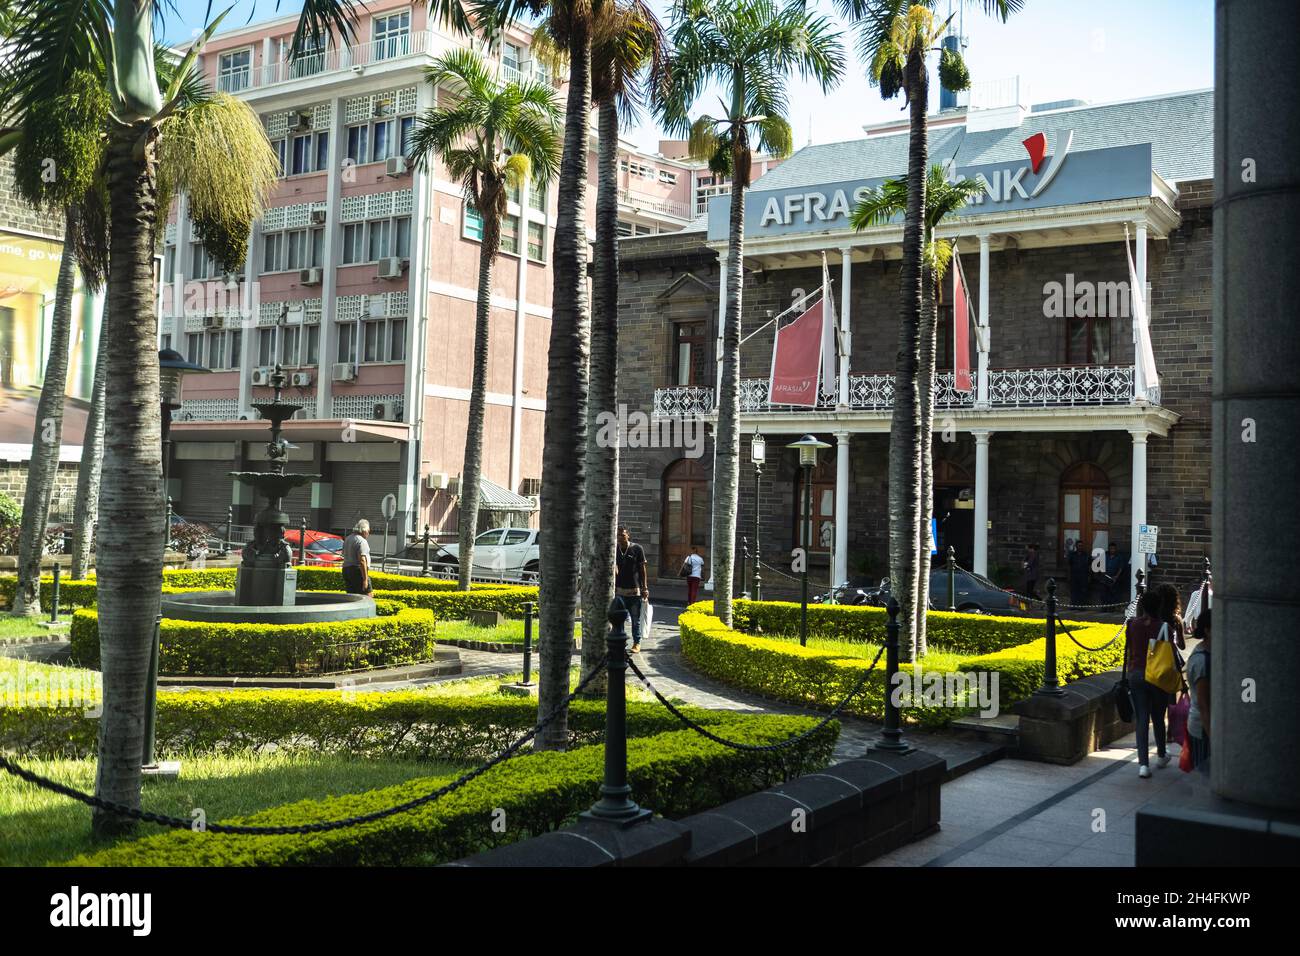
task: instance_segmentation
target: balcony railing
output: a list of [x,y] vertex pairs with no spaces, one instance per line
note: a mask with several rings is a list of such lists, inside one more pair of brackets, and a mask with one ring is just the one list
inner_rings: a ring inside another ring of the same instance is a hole
[[[1134,366],[1066,366],[989,370],[989,401],[992,408],[1056,408],[1128,405],[1136,403]],[[713,388],[705,386],[675,386],[655,390],[654,415],[661,418],[700,416],[713,411]],[[849,377],[849,407],[854,410],[885,411],[893,408],[894,378],[893,374],[862,374]],[[740,407],[742,412],[799,412],[807,409],[768,403],[768,382],[764,379],[747,379],[740,381]],[[975,406],[975,392],[955,390],[953,372],[938,374],[935,389],[936,409],[969,409]],[[821,391],[816,408],[830,411],[838,406],[839,393]],[[1149,389],[1150,402],[1159,404],[1159,386]]]
[[628,189],[620,190],[619,198],[620,202],[641,209],[668,215],[685,220],[691,218],[687,203],[648,196]]
[[218,81],[219,88],[233,92],[246,89],[263,87],[385,62],[412,55],[425,54],[433,49],[434,31],[416,31],[377,40],[305,55],[291,62],[282,60],[222,77]]

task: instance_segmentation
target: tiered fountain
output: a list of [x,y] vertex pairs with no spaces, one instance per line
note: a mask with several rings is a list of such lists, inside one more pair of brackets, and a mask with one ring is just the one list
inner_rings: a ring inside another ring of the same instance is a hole
[[373,599],[363,595],[326,592],[298,592],[292,549],[283,537],[290,519],[281,509],[282,498],[293,489],[307,484],[321,476],[286,472],[290,443],[281,436],[281,425],[303,406],[280,400],[288,378],[278,363],[269,379],[274,389],[274,400],[252,404],[271,425],[271,437],[266,449],[270,470],[259,472],[231,472],[229,476],[251,487],[266,498],[267,504],[254,518],[254,539],[244,547],[235,590],[163,595],[162,616],[173,619],[272,623],[285,624],[373,617],[376,613]]

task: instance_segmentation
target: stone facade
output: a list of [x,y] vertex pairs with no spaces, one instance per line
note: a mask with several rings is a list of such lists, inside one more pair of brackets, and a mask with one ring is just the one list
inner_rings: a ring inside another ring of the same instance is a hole
[[[1209,421],[1211,272],[1210,181],[1179,183],[1180,225],[1167,240],[1149,242],[1150,331],[1161,381],[1161,404],[1181,417],[1168,436],[1148,439],[1147,522],[1161,526],[1157,579],[1173,580],[1183,591],[1198,578],[1209,549]],[[1070,431],[1066,417],[1059,432],[994,432],[990,441],[989,572],[1015,584],[1026,544],[1039,543],[1043,576],[1056,575],[1065,598],[1067,576],[1060,550],[1061,477],[1078,462],[1098,466],[1109,480],[1110,538],[1127,557],[1130,537],[1132,441],[1127,431]],[[673,364],[672,321],[696,317],[707,323],[707,346],[711,357],[718,310],[718,258],[699,231],[626,240],[621,247],[619,399],[632,411],[652,412],[654,389],[671,383]],[[1067,355],[1066,319],[1044,315],[1047,282],[1122,282],[1128,275],[1122,242],[994,251],[990,257],[991,368],[1080,365],[1078,357]],[[878,575],[887,567],[887,434],[853,434],[850,439],[849,572]],[[854,374],[892,372],[897,338],[898,261],[854,262],[851,280],[852,367]],[[664,476],[682,450],[627,448],[622,459],[620,516],[646,548],[652,572],[674,578],[677,568],[662,566]],[[785,567],[797,536],[796,467],[793,454],[779,448],[791,438],[770,435],[763,479],[761,530],[764,562]],[[815,291],[821,284],[821,268],[747,271],[744,298],[746,333],[791,304],[796,289]],[[950,443],[937,430],[933,455],[974,478],[976,445],[970,433],[958,430]],[[774,328],[759,331],[742,349],[741,378],[767,378]],[[738,535],[753,538],[753,470],[748,461],[748,437],[743,437]],[[1126,313],[1110,321],[1108,365],[1133,364],[1132,324]],[[973,239],[960,243],[973,301],[978,302],[978,245]],[[840,256],[831,246],[829,264],[839,307]],[[834,450],[823,452],[825,480],[834,482]],[[826,557],[811,562],[819,582],[828,576]],[[702,466],[711,475],[712,446],[706,443]],[[765,572],[765,584],[781,584],[780,575]],[[705,385],[712,386],[716,367],[710,361]],[[936,411],[936,429],[943,429],[943,409]],[[833,434],[818,436],[833,445]]]
[[[63,462],[57,470],[50,508],[49,521],[53,523],[70,523],[73,519],[79,464]],[[0,492],[6,493],[21,505],[26,491],[29,464],[25,461],[20,463],[6,463],[0,467]]]

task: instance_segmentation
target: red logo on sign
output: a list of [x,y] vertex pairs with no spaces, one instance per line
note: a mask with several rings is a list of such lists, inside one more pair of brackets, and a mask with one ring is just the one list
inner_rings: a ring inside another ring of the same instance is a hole
[[1023,143],[1031,160],[1032,171],[1037,174],[1045,157],[1047,142],[1045,133],[1039,132],[1024,140]]

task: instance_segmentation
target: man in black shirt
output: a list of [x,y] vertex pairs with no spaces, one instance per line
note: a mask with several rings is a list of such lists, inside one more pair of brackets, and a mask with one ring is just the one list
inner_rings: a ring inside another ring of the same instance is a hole
[[641,603],[649,598],[646,561],[642,547],[631,542],[629,530],[624,526],[619,530],[616,554],[616,577],[615,584],[616,596],[621,599],[631,617],[632,639],[631,653],[639,652],[641,637]]

